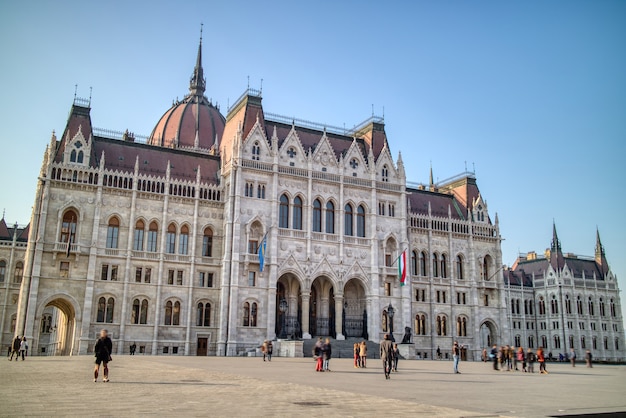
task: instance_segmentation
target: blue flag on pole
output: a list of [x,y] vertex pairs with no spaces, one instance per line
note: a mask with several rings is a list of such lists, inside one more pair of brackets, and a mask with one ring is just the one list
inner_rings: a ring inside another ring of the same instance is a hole
[[267,239],[267,234],[266,234],[261,242],[259,246],[258,252],[260,268],[260,272],[263,272],[264,268]]

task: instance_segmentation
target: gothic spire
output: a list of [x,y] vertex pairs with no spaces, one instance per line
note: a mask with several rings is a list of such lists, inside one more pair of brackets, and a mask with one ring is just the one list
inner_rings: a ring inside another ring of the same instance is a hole
[[200,38],[197,55],[197,59],[192,76],[190,80],[190,85],[189,89],[191,94],[198,96],[203,96],[205,90],[206,82],[204,78],[202,64],[202,23],[201,25]]
[[555,271],[561,271],[565,265],[565,260],[561,248],[561,244],[557,234],[555,222],[553,220],[553,236],[551,245],[550,256],[550,263]]
[[602,245],[598,229],[596,229],[596,236],[595,259],[596,262],[600,267],[602,271],[603,275],[606,275],[608,271],[608,263],[606,259],[605,252],[603,245]]
[[561,251],[561,244],[558,238],[555,222],[553,220],[553,234],[551,246],[551,251],[555,252],[560,251]]

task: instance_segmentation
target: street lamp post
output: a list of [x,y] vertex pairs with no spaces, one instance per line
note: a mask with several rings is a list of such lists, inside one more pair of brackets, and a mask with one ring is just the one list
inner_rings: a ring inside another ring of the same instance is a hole
[[286,339],[287,337],[285,327],[286,329],[286,325],[285,314],[288,308],[288,304],[285,298],[281,298],[279,304],[279,310],[281,314],[281,330],[278,338],[281,339]]
[[392,307],[391,302],[387,308],[387,313],[389,320],[389,326],[391,341],[395,343],[395,339],[393,333],[393,319],[395,312],[394,308]]

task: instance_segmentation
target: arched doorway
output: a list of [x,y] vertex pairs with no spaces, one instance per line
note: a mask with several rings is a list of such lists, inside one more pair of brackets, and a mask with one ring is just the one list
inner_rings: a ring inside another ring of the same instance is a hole
[[73,352],[74,339],[76,323],[76,313],[72,304],[68,301],[62,298],[56,298],[46,304],[41,315],[38,326],[39,326],[38,354],[54,356],[55,355],[71,355]]
[[480,327],[480,333],[479,331],[480,339],[480,343],[483,348],[488,348],[497,343],[496,337],[497,337],[496,329],[495,325],[492,321],[488,320],[482,323]]
[[330,336],[336,339],[335,318],[335,302],[333,285],[329,278],[324,276],[320,276],[313,281],[311,288],[310,304],[309,309],[309,323],[310,331],[312,336]]
[[284,339],[298,339],[302,337],[302,310],[301,289],[299,280],[293,274],[285,274],[278,280],[276,288],[276,314],[275,331],[277,338]]
[[367,338],[367,327],[366,320],[367,316],[366,307],[366,297],[365,290],[361,282],[356,279],[350,279],[344,287],[344,298],[342,332],[345,337],[362,338]]

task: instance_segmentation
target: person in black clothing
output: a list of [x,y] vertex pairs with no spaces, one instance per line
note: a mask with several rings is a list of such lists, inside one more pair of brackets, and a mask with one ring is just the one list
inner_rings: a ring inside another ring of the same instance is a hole
[[493,369],[495,370],[499,370],[498,365],[498,350],[496,345],[494,344],[491,350],[490,355],[491,358],[493,362]]
[[330,338],[326,338],[326,339],[322,347],[323,359],[323,368],[322,366],[323,371],[330,372],[329,366],[329,362],[331,358],[332,354],[332,350]]
[[135,355],[136,348],[136,344],[134,341],[132,345],[130,345],[130,355]]
[[16,336],[12,344],[12,350],[11,352],[10,361],[12,361],[14,354],[16,357],[16,361],[19,360],[19,356],[20,356],[19,352],[21,344],[21,340],[19,336]]
[[105,328],[100,331],[100,336],[95,345],[94,350],[96,361],[95,359],[94,378],[94,382],[97,382],[97,380],[101,363],[103,364],[103,369],[104,375],[103,382],[109,382],[109,376],[108,364],[111,360],[112,342],[108,336],[108,332]]

